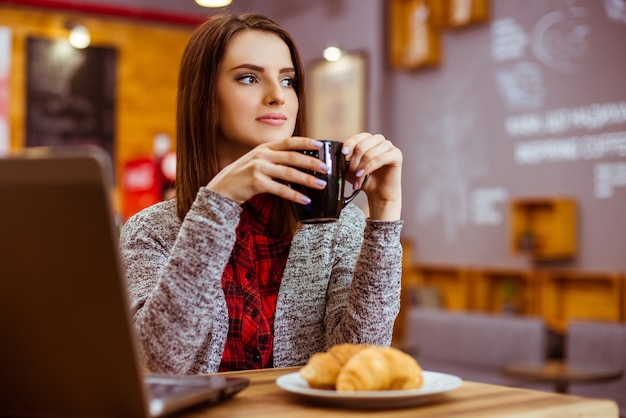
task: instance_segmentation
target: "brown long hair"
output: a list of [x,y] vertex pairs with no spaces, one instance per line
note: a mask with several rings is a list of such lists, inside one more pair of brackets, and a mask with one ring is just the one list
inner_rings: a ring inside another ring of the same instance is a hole
[[[306,121],[304,81],[304,67],[294,42],[289,33],[272,20],[262,15],[249,13],[240,15],[224,14],[212,16],[194,31],[184,51],[179,74],[177,104],[177,145],[176,192],[178,216],[182,220],[190,209],[200,188],[206,185],[219,172],[217,149],[218,116],[217,83],[219,69],[227,47],[233,37],[241,31],[250,30],[257,30],[276,34],[288,45],[295,70],[294,88],[299,101],[299,108],[293,135],[306,137]],[[287,202],[277,199],[279,203],[274,220],[282,222],[286,229],[285,219],[291,219]]]

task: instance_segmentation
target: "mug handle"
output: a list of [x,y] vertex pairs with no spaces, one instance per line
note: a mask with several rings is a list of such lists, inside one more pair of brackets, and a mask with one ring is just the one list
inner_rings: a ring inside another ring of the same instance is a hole
[[362,189],[363,187],[366,183],[370,175],[366,175],[361,186],[358,190],[353,191],[353,192],[350,196],[346,197],[344,195],[342,203],[342,208],[344,207],[353,200]]

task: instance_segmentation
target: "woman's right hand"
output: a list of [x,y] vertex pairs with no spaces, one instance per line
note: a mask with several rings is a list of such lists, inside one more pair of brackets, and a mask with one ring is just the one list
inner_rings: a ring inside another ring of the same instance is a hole
[[297,203],[306,204],[311,201],[308,197],[290,188],[286,183],[297,183],[315,189],[322,189],[326,186],[324,182],[298,169],[326,173],[329,168],[315,158],[293,150],[317,150],[323,145],[318,141],[302,137],[291,137],[286,139],[259,145],[224,168],[208,183],[207,187],[241,204],[257,194],[270,193]]

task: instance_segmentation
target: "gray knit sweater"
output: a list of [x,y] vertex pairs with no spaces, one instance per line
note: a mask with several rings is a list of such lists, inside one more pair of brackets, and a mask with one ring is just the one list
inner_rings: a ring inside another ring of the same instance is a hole
[[[138,213],[125,223],[120,238],[120,248],[126,271],[135,326],[143,352],[145,365],[152,371],[193,374],[216,372],[220,364],[228,329],[226,300],[221,285],[222,274],[235,243],[235,233],[242,209],[237,203],[203,187],[183,222],[178,219],[174,200],[158,203]],[[402,249],[400,243],[401,221],[391,222],[368,220],[356,206],[350,204],[343,210],[339,222],[304,226],[294,234],[278,295],[274,329],[274,367],[302,366],[313,353],[325,350],[335,344],[345,342],[390,345],[393,324],[399,310]]]

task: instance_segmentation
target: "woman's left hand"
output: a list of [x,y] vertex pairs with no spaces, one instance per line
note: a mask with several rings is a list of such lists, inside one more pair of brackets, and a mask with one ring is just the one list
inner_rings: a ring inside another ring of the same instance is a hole
[[[386,220],[400,220],[402,192],[401,187],[402,155],[401,151],[382,135],[378,134],[373,135],[365,132],[350,137],[344,143],[343,152],[349,162],[349,167],[347,179],[358,188],[362,187],[368,197],[368,201],[371,219]],[[366,175],[370,175],[364,186],[363,181]]]

